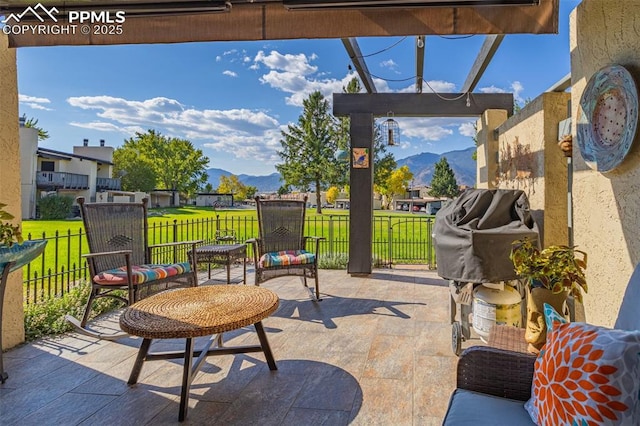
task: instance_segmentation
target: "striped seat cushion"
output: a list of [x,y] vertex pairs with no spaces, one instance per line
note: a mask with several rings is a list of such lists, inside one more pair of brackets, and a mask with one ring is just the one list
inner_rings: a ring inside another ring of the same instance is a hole
[[[183,263],[169,264],[149,264],[132,266],[132,272],[133,284],[136,285],[169,277],[183,274],[191,271],[191,267],[188,261]],[[126,267],[118,268],[102,272],[94,277],[94,282],[105,285],[127,285],[127,274]]]
[[315,254],[302,250],[291,251],[284,251],[265,253],[260,259],[259,264],[261,268],[269,267],[311,264],[315,263]]

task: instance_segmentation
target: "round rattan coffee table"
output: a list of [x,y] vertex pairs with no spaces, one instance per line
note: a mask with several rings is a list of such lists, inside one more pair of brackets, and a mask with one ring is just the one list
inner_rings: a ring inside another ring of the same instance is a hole
[[[184,367],[179,414],[179,422],[186,418],[190,385],[207,356],[255,352],[262,351],[271,371],[277,368],[261,321],[275,311],[280,303],[276,294],[268,289],[252,286],[222,285],[205,286],[171,290],[148,297],[126,308],[120,318],[120,328],[129,334],[144,338],[127,384],[136,384],[144,361],[173,359],[184,357]],[[221,338],[216,339],[214,335],[251,325],[255,327],[261,345],[229,347],[222,346]],[[148,353],[153,339],[171,339],[174,338],[186,338],[185,350],[159,353]],[[203,350],[194,351],[194,337],[212,336]],[[215,341],[216,347],[210,348]]]

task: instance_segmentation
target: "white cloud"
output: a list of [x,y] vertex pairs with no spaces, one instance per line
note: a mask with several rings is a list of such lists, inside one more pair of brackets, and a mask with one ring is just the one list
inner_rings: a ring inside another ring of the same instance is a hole
[[237,77],[237,73],[233,71],[229,70],[224,70],[222,74],[230,77]]
[[508,92],[504,89],[492,85],[487,87],[479,88],[479,91],[483,93],[506,93]]
[[87,123],[74,122],[70,122],[69,125],[76,127],[89,129],[104,132],[118,132],[129,135],[132,135],[136,133],[143,133],[146,131],[143,127],[135,126],[118,126],[112,123],[104,122],[99,122],[96,121]]
[[267,55],[261,50],[256,55],[253,62],[262,63],[271,70],[275,70],[300,74],[305,75],[314,74],[317,70],[317,66],[310,65],[310,61],[317,59],[317,55],[313,54],[308,57],[303,53],[295,55],[291,54],[282,54],[276,51],[272,51]]
[[[455,92],[456,86],[454,83],[440,80],[430,80],[428,81],[423,81],[422,89],[422,93],[450,93]],[[416,93],[416,87],[415,82],[406,87],[397,91],[400,93]]]
[[394,69],[398,66],[397,65],[393,60],[394,59],[388,59],[390,60],[386,60],[379,63],[380,67]]
[[219,62],[223,59],[222,58],[219,54],[218,56],[216,56],[215,60],[217,61],[215,62]]
[[450,82],[439,80],[431,80],[427,81],[423,81],[423,93],[433,92],[434,91],[437,93],[450,93],[455,92],[456,88],[455,84]]
[[424,141],[438,141],[454,134],[454,130],[458,130],[463,136],[472,136],[476,133],[470,134],[465,134],[462,130],[467,131],[467,126],[472,124],[468,118],[429,117],[423,118],[396,118],[399,124],[400,130],[400,140],[403,141],[407,138],[413,138]]
[[54,110],[44,105],[49,104],[52,102],[48,98],[36,97],[27,95],[19,94],[19,102],[33,109],[50,111]]
[[353,74],[348,74],[342,80],[332,79],[322,79],[318,80],[312,79],[308,79],[301,75],[296,74],[292,72],[280,72],[272,70],[267,74],[263,75],[260,80],[263,84],[267,84],[276,89],[292,95],[284,99],[288,105],[298,106],[302,106],[305,98],[314,91],[320,91],[327,100],[331,102],[333,93],[341,93],[344,86],[346,86],[353,76]]
[[37,103],[22,103],[27,106],[28,106],[33,109],[40,110],[51,111],[54,109],[49,108]]
[[225,56],[233,54],[236,54],[238,52],[237,49],[233,49],[223,52],[224,57]]
[[514,81],[511,85],[511,89],[512,89],[514,95],[514,99],[519,102],[522,102],[523,100],[521,96],[521,94],[524,89],[523,85],[518,81]]
[[458,130],[461,135],[469,137],[473,137],[476,135],[475,122],[471,121],[473,122],[470,122],[464,123],[459,126]]
[[200,110],[186,107],[177,100],[159,97],[142,101],[137,101],[107,96],[70,97],[67,102],[72,106],[86,110],[95,110],[99,120],[87,122],[72,122],[73,126],[105,131],[116,131],[130,135],[153,128],[168,136],[204,141],[206,147],[231,153],[242,158],[253,158],[260,161],[272,163],[277,157],[276,149],[280,147],[279,141],[281,126],[277,119],[262,111],[245,109],[215,110]]
[[51,101],[47,98],[36,97],[27,95],[19,94],[19,102],[43,103],[49,104]]
[[480,88],[479,91],[483,93],[513,93],[515,102],[516,100],[519,104],[523,102],[521,95],[524,89],[523,85],[519,81],[515,81],[509,85],[509,90],[497,87],[493,85],[488,87]]

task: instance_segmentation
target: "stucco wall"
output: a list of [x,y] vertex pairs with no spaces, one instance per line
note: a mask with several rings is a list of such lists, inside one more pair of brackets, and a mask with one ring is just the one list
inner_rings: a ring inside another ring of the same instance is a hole
[[586,316],[589,322],[610,326],[614,323],[626,285],[634,267],[640,260],[640,145],[637,135],[628,157],[617,169],[605,174],[589,169],[582,158],[577,145],[576,124],[579,102],[587,82],[594,73],[603,66],[616,63],[627,67],[637,82],[640,81],[640,22],[640,1],[599,0],[584,0],[570,15],[570,38],[572,81],[572,107],[574,147],[574,195],[575,243],[589,254],[587,276],[590,292],[584,299]]
[[[568,112],[567,104],[570,98],[569,93],[544,93],[529,103],[516,114],[500,123],[499,118],[506,119],[506,114],[500,115],[488,110],[480,120],[478,140],[482,142],[478,152],[478,188],[489,188],[522,189],[527,195],[535,218],[541,227],[543,245],[568,244],[567,199],[567,162],[557,145],[558,139],[558,122],[567,118]],[[498,140],[494,139],[493,128],[498,128]]]
[[[21,218],[20,148],[18,116],[18,101],[16,59],[15,50],[8,48],[7,35],[0,34],[0,97],[0,158],[0,202],[7,205],[6,210],[17,218]],[[2,325],[2,346],[6,349],[14,346],[24,341],[24,320],[22,292],[22,277],[21,272],[14,272],[9,277],[5,292]],[[16,219],[14,223],[19,223],[21,219]]]
[[495,188],[498,184],[497,179],[497,161],[496,153],[498,149],[498,140],[494,134],[494,130],[507,120],[507,112],[504,110],[486,110],[476,123],[477,132],[476,138],[478,143],[477,156],[477,178],[476,187],[483,189]]

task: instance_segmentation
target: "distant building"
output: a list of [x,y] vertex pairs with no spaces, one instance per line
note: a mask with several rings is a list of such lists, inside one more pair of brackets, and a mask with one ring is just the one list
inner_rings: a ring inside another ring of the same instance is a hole
[[38,146],[38,133],[37,129],[26,127],[21,121],[20,135],[22,210],[22,219],[35,219],[37,202],[42,197],[53,194],[70,196],[74,199],[80,195],[95,202],[97,192],[113,190],[117,191],[121,190],[121,182],[119,178],[113,178],[113,147],[105,146],[105,140],[100,140],[100,146],[89,146],[89,139],[84,139],[82,146],[73,146],[73,153],[67,153]]
[[229,208],[234,206],[234,198],[233,194],[229,193],[198,193],[196,196],[196,206],[201,207]]

